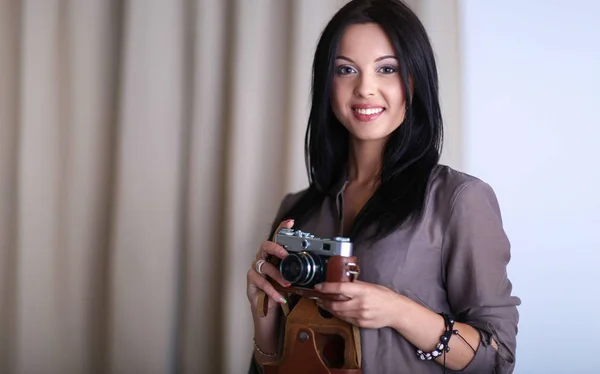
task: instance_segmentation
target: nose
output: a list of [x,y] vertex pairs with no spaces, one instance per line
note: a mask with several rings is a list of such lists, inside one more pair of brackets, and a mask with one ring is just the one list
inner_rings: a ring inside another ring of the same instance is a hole
[[354,93],[356,96],[364,98],[370,97],[375,95],[377,88],[376,81],[376,77],[370,74],[361,73],[358,78]]

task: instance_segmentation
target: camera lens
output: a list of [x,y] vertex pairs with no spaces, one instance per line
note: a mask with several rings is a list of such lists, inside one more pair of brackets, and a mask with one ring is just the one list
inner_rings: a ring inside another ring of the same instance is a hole
[[281,261],[280,266],[280,271],[284,279],[288,282],[292,284],[297,284],[303,280],[307,277],[308,265],[304,256],[300,253],[293,253],[295,254],[290,254]]
[[283,277],[286,281],[290,283],[295,283],[302,278],[302,266],[301,259],[295,254],[290,254],[281,261],[280,266],[280,271]]
[[319,256],[308,252],[301,252],[290,254],[281,261],[280,266],[280,271],[284,279],[291,284],[300,285],[306,285],[315,280],[319,280],[321,278],[322,270],[322,262]]

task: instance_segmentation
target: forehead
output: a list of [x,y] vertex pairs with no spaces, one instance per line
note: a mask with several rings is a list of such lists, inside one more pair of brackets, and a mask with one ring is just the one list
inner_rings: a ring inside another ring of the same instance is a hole
[[348,26],[342,35],[338,49],[338,54],[354,59],[358,59],[362,57],[368,59],[372,58],[374,59],[383,55],[395,55],[395,51],[389,38],[382,28],[377,23],[368,23],[364,24],[355,24]]

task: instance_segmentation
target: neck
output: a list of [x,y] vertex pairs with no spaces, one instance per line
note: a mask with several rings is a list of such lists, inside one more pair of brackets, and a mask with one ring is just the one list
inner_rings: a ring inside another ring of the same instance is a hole
[[382,165],[382,154],[385,143],[384,141],[358,141],[355,139],[351,139],[350,141],[348,167],[348,173],[349,181],[360,184],[371,184],[376,185],[379,181],[379,175]]

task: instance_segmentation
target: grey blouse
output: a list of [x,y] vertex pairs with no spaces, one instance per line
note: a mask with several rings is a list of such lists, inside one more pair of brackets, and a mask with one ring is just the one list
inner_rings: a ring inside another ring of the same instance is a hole
[[[439,164],[431,174],[424,210],[420,217],[401,227],[385,238],[372,242],[359,241],[355,243],[354,252],[361,267],[360,280],[383,285],[415,301],[436,312],[447,312],[456,320],[471,325],[479,331],[482,339],[474,358],[462,372],[467,373],[510,373],[514,370],[519,298],[511,296],[512,285],[508,279],[506,267],[510,259],[510,244],[503,229],[499,205],[491,187],[478,179]],[[361,328],[362,362],[363,374],[422,373],[442,373],[442,367],[434,361],[421,361],[415,352],[416,348],[393,328],[369,329]],[[319,237],[341,236],[342,225],[343,193],[346,181],[342,179],[325,200],[320,208],[303,227],[296,227]],[[275,222],[288,218],[282,216],[302,195],[304,191],[284,197]],[[499,345],[498,351],[490,344],[492,336]]]

